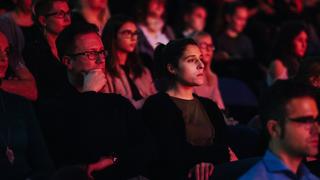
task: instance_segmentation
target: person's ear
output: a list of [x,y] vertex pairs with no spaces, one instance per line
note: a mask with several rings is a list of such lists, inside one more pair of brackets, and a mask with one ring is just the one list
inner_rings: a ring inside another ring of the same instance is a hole
[[72,60],[69,56],[65,56],[62,58],[62,62],[61,60],[62,64],[64,64],[67,68],[69,70],[73,69],[72,68]]
[[46,21],[46,17],[44,16],[40,16],[39,15],[38,20],[41,25],[41,26],[46,27],[47,23]]
[[175,67],[171,64],[167,64],[167,71],[172,74],[175,75],[176,75],[176,68],[173,68]]
[[281,128],[278,121],[274,120],[269,120],[267,123],[266,127],[269,134],[272,139],[277,138],[279,138],[281,135]]

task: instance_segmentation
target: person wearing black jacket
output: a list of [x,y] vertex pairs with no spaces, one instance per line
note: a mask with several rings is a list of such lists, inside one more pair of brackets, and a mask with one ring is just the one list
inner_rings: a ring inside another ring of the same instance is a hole
[[149,97],[146,101],[142,109],[142,116],[149,129],[153,136],[155,142],[156,156],[154,160],[149,167],[149,175],[151,179],[184,179],[193,177],[209,179],[213,172],[214,165],[229,161],[228,147],[224,133],[226,128],[223,117],[216,104],[211,100],[193,95],[193,87],[202,84],[204,80],[202,56],[200,50],[195,41],[188,39],[170,41],[168,45],[159,45],[156,50],[155,57],[160,59],[156,62],[163,62],[157,66],[163,70],[157,75],[167,78],[168,86],[166,91]]
[[[66,66],[67,70],[66,74],[68,79],[67,84],[58,92],[56,97],[44,99],[39,104],[39,114],[47,142],[49,151],[59,169],[65,166],[82,165],[87,169],[88,175],[92,176],[96,179],[125,179],[142,174],[144,161],[148,156],[147,138],[146,132],[134,107],[126,98],[116,94],[109,94],[101,93],[101,89],[106,85],[106,81],[104,71],[106,54],[101,40],[95,25],[83,23],[84,24],[71,25],[61,32],[56,42],[59,56],[62,63]],[[114,164],[115,157],[119,163]],[[113,161],[111,167],[109,161]]]

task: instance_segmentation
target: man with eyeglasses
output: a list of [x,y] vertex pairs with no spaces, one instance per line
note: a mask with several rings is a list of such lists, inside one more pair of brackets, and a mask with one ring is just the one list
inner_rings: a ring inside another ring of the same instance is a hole
[[[145,152],[146,138],[145,131],[135,109],[127,99],[117,94],[108,94],[99,92],[106,86],[105,67],[106,52],[98,34],[98,30],[93,24],[81,23],[76,25],[74,24],[66,28],[58,37],[56,43],[60,60],[66,66],[68,81],[68,85],[54,98],[39,102],[39,115],[48,145],[49,151],[58,168],[65,166],[77,164],[83,166],[89,176],[94,176],[95,179],[125,179],[140,174],[145,161],[144,160],[149,154]],[[114,159],[119,160],[119,163],[115,165]]]
[[263,126],[265,130],[266,136],[269,139],[268,144],[268,148],[262,160],[255,165],[246,173],[240,178],[241,180],[250,179],[299,179],[303,180],[307,179],[311,180],[319,178],[312,174],[302,162],[307,156],[314,156],[318,154],[319,132],[319,116],[318,109],[315,98],[308,88],[291,80],[289,81],[279,81],[274,84],[264,98],[261,105],[261,118]]

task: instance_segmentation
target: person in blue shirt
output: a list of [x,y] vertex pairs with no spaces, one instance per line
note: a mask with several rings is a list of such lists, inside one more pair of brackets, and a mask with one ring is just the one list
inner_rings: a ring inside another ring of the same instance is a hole
[[307,180],[320,179],[311,173],[302,161],[309,156],[314,156],[318,154],[319,130],[319,114],[315,98],[309,90],[308,88],[291,80],[279,81],[274,84],[264,98],[261,105],[261,118],[268,142],[268,148],[263,158],[239,179],[241,180],[252,179],[294,179]]

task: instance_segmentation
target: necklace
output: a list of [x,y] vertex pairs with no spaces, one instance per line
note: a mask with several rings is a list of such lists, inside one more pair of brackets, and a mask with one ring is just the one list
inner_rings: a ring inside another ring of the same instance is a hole
[[[13,165],[15,158],[14,152],[12,148],[11,146],[10,148],[10,144],[11,134],[10,127],[8,127],[7,132],[7,141],[6,141],[4,136],[1,133],[0,136],[1,140],[4,142],[5,150],[6,148],[5,153],[7,158],[11,165]],[[4,113],[6,112],[3,96],[0,90],[1,105]]]

